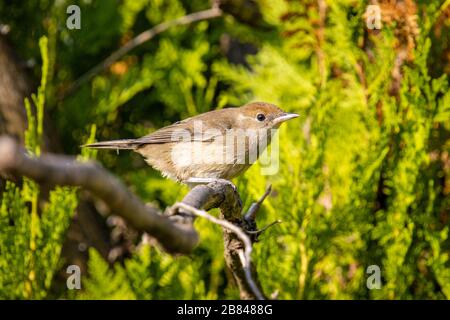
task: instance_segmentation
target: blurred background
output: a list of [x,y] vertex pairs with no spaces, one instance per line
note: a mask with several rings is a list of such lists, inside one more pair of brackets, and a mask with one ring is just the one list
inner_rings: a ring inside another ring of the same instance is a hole
[[[342,0],[222,0],[212,3],[207,0],[152,0],[16,1],[0,0],[0,134],[10,134],[23,143],[31,153],[52,152],[96,159],[125,182],[145,202],[163,209],[182,199],[188,188],[163,178],[133,152],[80,152],[79,146],[89,141],[140,137],[172,122],[217,108],[238,106],[257,100],[274,103],[302,117],[280,128],[280,171],[274,176],[262,176],[257,164],[235,182],[246,206],[261,196],[269,183],[274,187],[258,216],[259,227],[278,219],[284,222],[267,230],[256,245],[253,256],[264,291],[282,299],[450,299],[449,225],[450,203],[450,99],[448,75],[450,71],[450,1],[392,0],[368,1]],[[0,176],[0,299],[228,299],[239,298],[239,292],[224,262],[222,232],[219,226],[197,219],[201,242],[190,256],[171,256],[158,249],[148,236],[130,228],[123,219],[109,214],[107,205],[75,187],[50,190],[26,179]],[[170,27],[106,64],[104,60],[147,29],[207,9],[219,5],[221,15]],[[81,290],[66,289],[67,265],[78,264],[82,272]],[[380,267],[381,286],[377,289],[367,287],[369,265]],[[70,4],[80,7],[80,29],[70,29],[73,11],[66,12]]]

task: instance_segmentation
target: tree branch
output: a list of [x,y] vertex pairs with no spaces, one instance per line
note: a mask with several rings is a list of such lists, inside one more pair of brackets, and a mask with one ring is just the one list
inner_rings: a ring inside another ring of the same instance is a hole
[[[263,196],[256,204],[252,204],[251,214],[246,219],[242,212],[242,201],[234,186],[231,182],[224,180],[218,180],[207,185],[200,185],[195,187],[186,195],[181,204],[178,204],[169,209],[170,213],[176,216],[181,214],[185,218],[189,218],[192,222],[197,212],[193,212],[191,208],[208,210],[212,208],[220,208],[220,219],[213,221],[225,221],[233,225],[247,233],[246,238],[250,238],[250,243],[256,241],[258,236],[262,231],[258,231],[255,220],[257,211],[263,201],[270,192],[270,186]],[[231,271],[240,291],[240,295],[242,299],[265,299],[265,295],[261,291],[257,273],[255,268],[251,263],[250,257],[245,248],[248,248],[248,243],[234,231],[236,229],[224,227],[224,253],[226,264]],[[243,254],[249,258],[244,263],[241,256]]]
[[[189,192],[182,201],[167,209],[166,213],[172,215],[162,215],[159,210],[145,205],[116,178],[97,163],[93,162],[78,162],[74,157],[51,155],[47,154],[37,158],[31,156],[10,137],[0,136],[0,171],[15,175],[25,176],[43,184],[54,185],[79,186],[87,190],[104,201],[110,208],[113,213],[122,217],[137,229],[145,231],[159,241],[166,251],[173,253],[190,253],[198,242],[198,235],[192,224],[195,216],[202,216],[223,227],[224,235],[225,261],[233,274],[239,288],[242,299],[266,299],[261,290],[256,271],[251,262],[252,243],[262,231],[257,231],[255,219],[257,210],[270,191],[270,188],[252,209],[250,215],[243,216],[242,211],[242,201],[233,184],[225,180],[218,180],[205,185],[198,185]],[[220,219],[207,214],[205,210],[220,208]],[[176,221],[181,217],[182,223]]]
[[156,210],[144,204],[133,194],[115,177],[109,173],[97,163],[91,162],[81,163],[72,158],[52,155],[44,155],[39,158],[32,158],[12,139],[8,137],[0,137],[0,171],[26,176],[38,182],[43,182],[53,185],[79,186],[90,191],[110,206],[114,213],[123,217],[134,227],[147,232],[158,240],[167,251],[173,253],[190,253],[198,242],[198,235],[191,225],[184,225],[176,224],[167,217],[162,215]]
[[178,203],[174,205],[174,208],[180,208],[188,211],[198,216],[203,217],[210,221],[223,227],[235,233],[239,237],[242,242],[244,246],[244,250],[238,248],[238,253],[244,272],[246,280],[254,295],[258,300],[264,300],[264,297],[253,279],[251,272],[251,263],[252,243],[249,237],[243,230],[230,222],[225,220],[219,219],[213,216],[209,215],[206,211],[197,209],[197,208],[187,205],[184,203]]

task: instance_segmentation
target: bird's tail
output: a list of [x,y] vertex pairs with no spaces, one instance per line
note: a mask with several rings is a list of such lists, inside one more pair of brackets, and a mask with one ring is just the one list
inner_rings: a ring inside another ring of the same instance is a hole
[[113,149],[120,150],[118,149],[125,150],[133,150],[137,148],[141,143],[140,143],[135,139],[122,139],[124,140],[119,140],[107,141],[99,142],[80,146],[82,147],[98,149]]

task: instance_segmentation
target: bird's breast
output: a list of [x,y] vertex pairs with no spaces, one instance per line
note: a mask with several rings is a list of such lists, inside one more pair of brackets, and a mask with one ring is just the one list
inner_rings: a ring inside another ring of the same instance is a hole
[[215,178],[230,179],[239,175],[251,166],[270,142],[270,138],[268,139],[259,134],[242,132],[235,132],[216,136],[205,141],[180,141],[168,143],[164,145],[151,145],[145,146],[141,149],[140,153],[146,157],[148,163],[160,171],[165,175],[171,177],[175,177],[179,180],[186,180],[191,177],[206,178]]

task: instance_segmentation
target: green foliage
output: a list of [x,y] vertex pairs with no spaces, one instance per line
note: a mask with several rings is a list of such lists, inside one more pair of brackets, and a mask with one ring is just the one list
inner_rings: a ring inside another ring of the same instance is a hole
[[42,143],[44,110],[45,98],[45,92],[47,85],[49,63],[48,62],[48,40],[46,37],[42,37],[39,41],[39,45],[42,57],[42,68],[41,83],[38,89],[38,95],[32,94],[32,100],[36,108],[36,117],[32,110],[31,104],[28,98],[25,98],[25,104],[29,126],[25,134],[25,144],[28,149],[38,157],[40,154],[40,148]]
[[[387,94],[395,57],[393,50],[393,35],[388,28],[378,42],[375,62],[366,61],[364,53],[353,39],[358,33],[360,15],[348,19],[348,11],[363,12],[364,6],[334,2],[329,4],[327,14],[330,21],[325,30],[327,43],[320,44],[313,27],[305,22],[318,13],[306,12],[302,4],[292,2],[290,9],[302,17],[280,26],[297,32],[280,47],[264,47],[250,62],[252,71],[223,62],[215,64],[215,73],[231,85],[224,98],[234,104],[242,104],[249,100],[273,101],[287,109],[304,114],[303,123],[294,130],[281,129],[281,170],[278,176],[258,179],[259,168],[251,169],[238,186],[254,199],[263,192],[262,187],[269,181],[273,183],[277,194],[266,206],[266,222],[277,219],[284,220],[283,225],[274,229],[257,247],[256,259],[265,292],[280,291],[280,298],[329,298],[338,299],[361,298],[448,298],[448,227],[440,222],[439,215],[444,205],[435,165],[429,158],[432,135],[438,121],[448,122],[448,81],[446,76],[431,80],[426,65],[430,42],[425,33],[418,39],[415,64],[405,67],[398,101]],[[366,267],[374,263],[382,267],[383,289],[370,291],[365,287]],[[317,45],[322,45],[325,73],[321,75],[316,56]],[[366,75],[367,89],[360,80],[360,65],[362,61]],[[381,126],[377,120],[376,109],[381,103],[383,116]],[[332,68],[339,69],[340,77],[329,77]],[[295,44],[301,41],[302,45],[297,51]],[[378,198],[382,192],[386,200]]]
[[[38,184],[24,177],[21,188],[9,181],[2,195],[0,209],[0,271],[0,299],[39,299],[47,297],[55,273],[61,266],[60,253],[65,237],[65,233],[70,223],[72,215],[77,205],[76,191],[72,188],[57,188],[49,193],[48,200],[41,206],[40,188]],[[37,95],[33,95],[32,99],[36,108],[36,117],[32,111],[29,99],[24,100],[27,110],[29,126],[25,134],[26,146],[32,156],[40,154],[43,130],[43,118],[48,66],[47,37],[42,37],[39,42],[43,61],[41,82]]]
[[204,253],[194,260],[187,257],[181,257],[175,258],[152,247],[147,244],[142,244],[132,258],[126,260],[123,266],[115,263],[113,270],[95,250],[91,248],[88,268],[89,276],[82,282],[85,286],[84,291],[78,298],[85,299],[200,299],[204,298],[217,299],[216,291],[220,278],[216,275],[223,267],[221,254],[215,256],[216,260],[212,262],[207,257],[211,252],[205,251],[204,245],[196,250],[197,254]]
[[135,297],[127,281],[126,275],[123,269],[117,265],[113,273],[110,269],[108,265],[102,258],[99,253],[96,252],[95,249],[91,249],[89,253],[89,271],[92,276],[83,282],[86,291],[81,295],[80,299],[134,299]]
[[[256,245],[253,256],[264,291],[269,294],[278,291],[280,299],[450,299],[449,225],[450,191],[449,154],[450,106],[448,46],[449,39],[448,1],[409,1],[417,5],[418,17],[398,12],[399,18],[407,21],[384,22],[381,32],[368,32],[363,16],[369,1],[340,0],[336,1],[259,1],[263,18],[273,29],[269,30],[243,24],[229,14],[220,18],[171,28],[135,49],[63,100],[55,101],[52,97],[131,38],[158,24],[211,6],[206,0],[136,1],[108,2],[78,1],[83,13],[82,30],[70,31],[65,28],[65,6],[41,2],[39,13],[44,21],[48,21],[49,53],[42,39],[42,84],[36,96],[26,103],[30,123],[26,138],[28,149],[38,156],[42,135],[42,119],[45,94],[66,153],[78,153],[78,145],[93,141],[142,136],[172,122],[215,108],[241,105],[254,100],[274,102],[287,111],[299,113],[302,117],[280,127],[280,170],[273,176],[262,176],[260,164],[255,164],[246,174],[235,181],[246,208],[263,194],[265,187],[271,182],[274,191],[259,213],[258,227],[279,219],[284,222],[267,230]],[[92,248],[89,253],[88,274],[83,276],[82,291],[73,293],[73,297],[83,299],[205,299],[238,298],[239,294],[224,264],[221,228],[200,219],[195,223],[202,241],[190,257],[173,257],[148,244],[144,235],[129,256],[111,265]],[[76,202],[73,189],[56,189],[42,211],[38,212],[38,187],[27,179],[21,188],[9,183],[2,197],[0,231],[0,265],[6,269],[0,276],[0,297],[44,297],[57,265],[62,237]],[[125,181],[144,201],[154,203],[162,208],[182,198],[188,189],[165,179],[145,164],[139,156],[128,153],[82,151],[83,159],[96,158]],[[228,58],[227,37],[241,50],[249,45],[258,53],[245,55],[245,62],[237,63]],[[367,266],[381,266],[382,289],[370,290],[366,287]],[[18,32],[21,51],[34,57],[36,40]],[[416,22],[419,30],[416,35],[402,24]],[[24,16],[37,9],[31,4],[22,10]],[[17,19],[19,9],[11,4],[12,19]],[[397,66],[404,51],[406,56],[397,71]],[[405,47],[408,37],[412,38],[412,47]],[[50,238],[47,230],[56,230]]]

